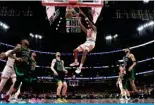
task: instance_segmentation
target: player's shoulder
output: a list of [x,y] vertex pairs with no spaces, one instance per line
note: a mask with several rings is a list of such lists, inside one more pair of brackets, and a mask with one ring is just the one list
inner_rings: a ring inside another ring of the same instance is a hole
[[132,57],[135,55],[131,53],[130,54],[129,56]]
[[56,62],[56,61],[55,57],[52,61],[52,62]]
[[65,63],[63,62],[65,61],[61,60],[62,63]]

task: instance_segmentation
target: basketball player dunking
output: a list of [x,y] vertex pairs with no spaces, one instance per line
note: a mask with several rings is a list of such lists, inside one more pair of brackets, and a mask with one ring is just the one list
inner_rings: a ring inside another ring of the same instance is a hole
[[[84,16],[86,21],[87,21],[90,26],[90,29],[85,28],[81,22],[79,18],[79,24],[82,29],[86,34],[86,42],[83,44],[82,44],[75,49],[74,52],[74,62],[71,64],[69,65],[72,66],[79,66],[78,69],[75,71],[78,75],[80,73],[84,63],[85,63],[87,53],[93,50],[95,46],[97,31],[97,30],[96,26],[91,23],[90,21],[82,11],[81,9],[80,12],[83,16]],[[78,53],[80,52],[84,52],[82,53],[82,57],[81,61],[80,66],[79,65],[78,58]]]

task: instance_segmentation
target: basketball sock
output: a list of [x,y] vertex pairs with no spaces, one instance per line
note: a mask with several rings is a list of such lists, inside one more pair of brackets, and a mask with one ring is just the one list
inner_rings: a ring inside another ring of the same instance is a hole
[[81,70],[83,66],[82,62],[79,67]]
[[78,59],[75,59],[75,62],[78,62]]
[[57,95],[56,97],[57,99],[60,98],[60,95]]

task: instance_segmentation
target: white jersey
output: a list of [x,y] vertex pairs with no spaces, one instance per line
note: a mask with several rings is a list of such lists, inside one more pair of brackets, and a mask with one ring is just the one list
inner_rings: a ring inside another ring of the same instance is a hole
[[[12,67],[13,67],[15,60],[15,59],[8,57],[8,59],[6,65]],[[5,52],[5,55],[9,55],[7,54],[13,50],[7,50],[9,51]],[[14,55],[15,57],[15,54]]]
[[96,39],[97,32],[91,29],[90,29],[88,30],[87,31],[87,39],[86,37],[87,41],[94,41],[95,43]]
[[[3,72],[2,73],[1,77],[4,77],[9,79],[10,78],[15,78],[16,76],[16,74],[14,70],[14,65],[15,59],[8,57],[8,59],[5,67],[4,68]],[[6,56],[8,56],[8,53],[12,51],[13,50],[7,50],[9,51],[5,52]],[[15,54],[14,55],[15,57]]]

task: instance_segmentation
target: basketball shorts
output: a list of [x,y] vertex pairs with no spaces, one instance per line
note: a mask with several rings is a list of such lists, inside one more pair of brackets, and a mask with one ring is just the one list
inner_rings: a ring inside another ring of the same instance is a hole
[[10,78],[16,78],[16,74],[14,70],[14,67],[13,67],[6,65],[3,71],[2,70],[2,74],[1,77]]
[[94,49],[95,45],[95,41],[86,41],[86,42],[82,44],[77,48],[80,52],[86,50],[89,52]]

